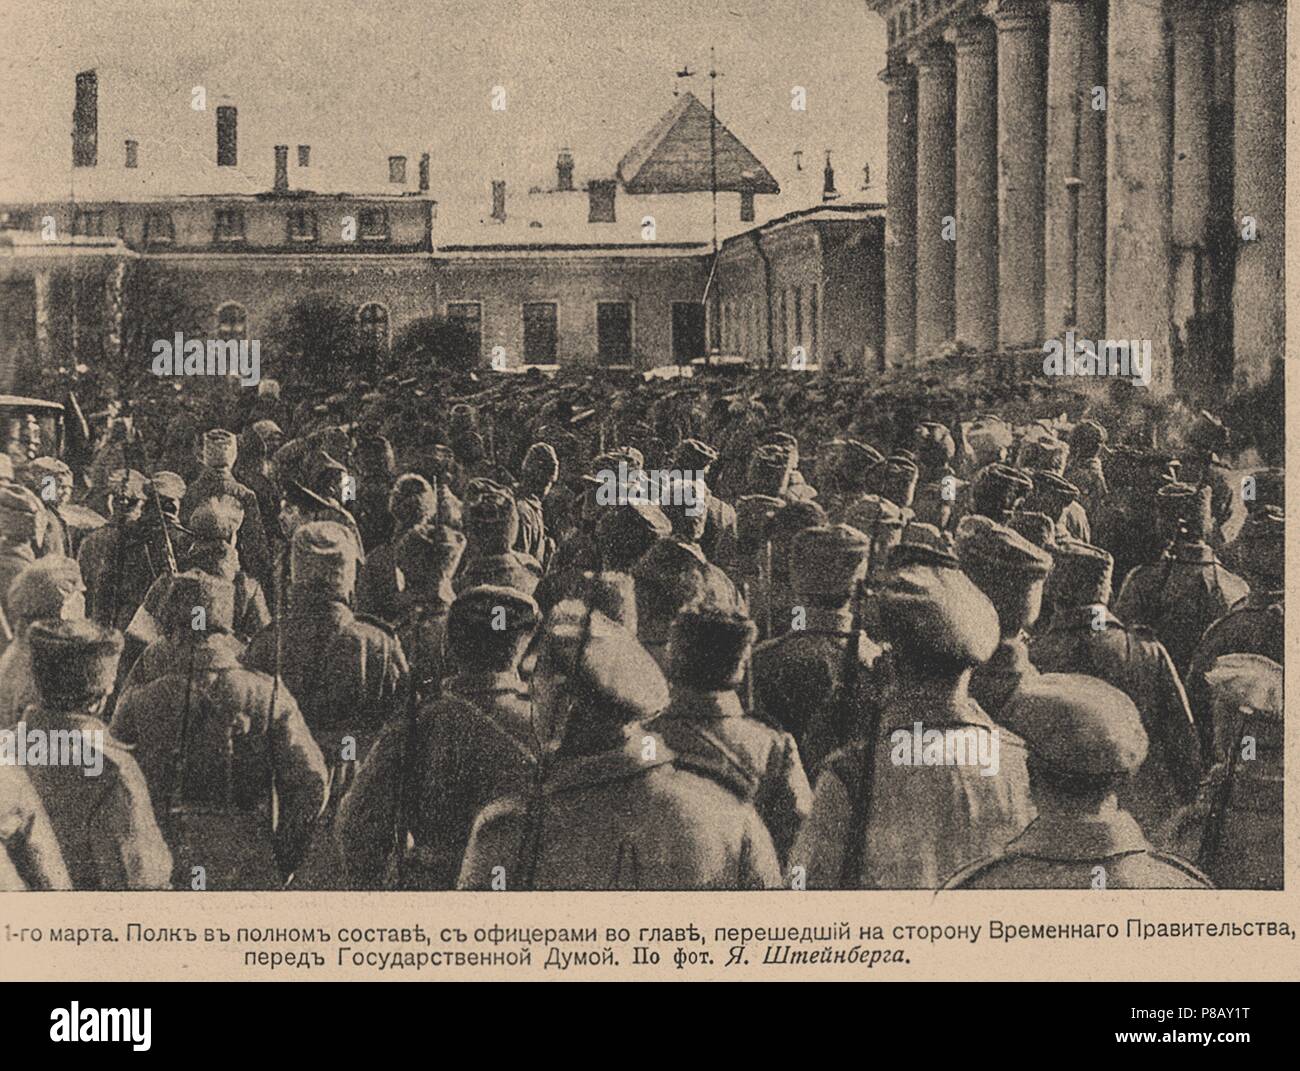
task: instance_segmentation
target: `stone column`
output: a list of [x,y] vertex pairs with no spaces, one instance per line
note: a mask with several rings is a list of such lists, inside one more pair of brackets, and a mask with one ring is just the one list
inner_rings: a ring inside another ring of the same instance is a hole
[[989,8],[997,27],[999,209],[999,345],[1004,348],[1039,345],[1043,339],[1044,247],[1044,196],[1046,137],[1046,6],[1039,0],[998,0]]
[[954,336],[954,275],[956,248],[955,72],[950,46],[941,41],[926,46],[916,54],[917,90],[916,324],[916,357],[930,357]]
[[[1233,205],[1239,239],[1233,300],[1235,362],[1233,376],[1234,387],[1249,387],[1268,380],[1275,362],[1283,358],[1285,322],[1285,234],[1286,4],[1277,0],[1237,0],[1235,27],[1235,174]],[[1255,238],[1248,240],[1243,236],[1250,220],[1255,224]]]
[[1170,273],[1171,215],[1170,192],[1171,182],[1170,121],[1171,85],[1165,28],[1165,4],[1159,0],[1109,0],[1109,86],[1106,335],[1111,341],[1130,340],[1150,346],[1153,361],[1151,388],[1168,392],[1173,386],[1171,358],[1171,296]]
[[1044,326],[1047,337],[1060,338],[1067,327],[1077,328],[1082,337],[1094,338],[1104,327],[1105,186],[1105,30],[1097,0],[1051,0],[1048,57],[1046,185]]
[[955,291],[956,315],[955,337],[982,352],[993,352],[997,346],[998,298],[998,223],[996,31],[986,19],[974,19],[961,23],[952,34],[956,49],[956,171],[957,179],[956,202],[957,234]]
[[917,100],[916,72],[904,59],[892,57],[880,77],[887,85],[887,151],[885,256],[885,356],[888,363],[895,366],[907,363],[915,353],[916,302],[915,297],[916,241],[916,176],[917,154],[916,114]]

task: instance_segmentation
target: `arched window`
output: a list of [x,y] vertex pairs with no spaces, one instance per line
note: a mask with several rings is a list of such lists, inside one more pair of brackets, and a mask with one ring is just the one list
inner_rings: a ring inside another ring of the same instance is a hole
[[384,305],[372,302],[364,305],[359,309],[358,320],[362,337],[366,343],[374,352],[383,353],[389,350],[389,313]]
[[224,341],[245,339],[247,332],[247,312],[243,306],[233,301],[220,306],[217,310],[217,339]]

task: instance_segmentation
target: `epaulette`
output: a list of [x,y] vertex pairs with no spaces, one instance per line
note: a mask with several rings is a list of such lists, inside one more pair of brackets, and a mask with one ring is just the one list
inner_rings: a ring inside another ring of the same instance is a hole
[[1208,888],[1215,888],[1213,881],[1189,861],[1173,853],[1152,848],[1148,848],[1147,854],[1154,859],[1172,866],[1184,874],[1201,882]]
[[953,890],[965,887],[976,878],[1001,866],[1017,857],[1004,852],[1000,852],[975,861],[958,870],[941,884],[939,891]]

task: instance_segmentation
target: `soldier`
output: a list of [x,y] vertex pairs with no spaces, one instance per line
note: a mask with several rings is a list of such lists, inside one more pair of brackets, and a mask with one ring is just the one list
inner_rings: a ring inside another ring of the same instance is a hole
[[1031,493],[1034,485],[1030,477],[1018,469],[1001,463],[993,463],[979,471],[971,486],[971,513],[987,517],[996,522],[1003,523],[1018,509],[1025,497]]
[[924,421],[915,428],[913,433],[918,465],[918,483],[912,504],[917,521],[933,524],[942,531],[948,527],[956,503],[966,486],[965,482],[958,479],[952,465],[956,448],[950,430],[940,422]]
[[[937,888],[947,874],[1003,844],[1025,827],[1032,816],[1023,746],[1014,735],[998,728],[966,691],[972,668],[986,662],[996,649],[998,612],[967,576],[952,565],[917,564],[891,570],[878,592],[883,639],[893,645],[897,688],[863,738],[829,757],[817,778],[813,809],[796,844],[791,862],[804,867],[809,888]],[[942,747],[936,759],[933,746],[912,747],[916,735],[935,731]]]
[[1014,440],[1012,429],[1006,421],[994,414],[982,414],[973,421],[961,423],[960,428],[962,442],[959,457],[959,474],[969,482],[986,466],[997,463],[1005,463]]
[[[166,526],[167,538],[171,542],[173,556],[178,562],[186,559],[192,543],[192,534],[180,523],[180,507],[187,490],[184,480],[175,472],[157,471],[149,480],[149,494],[157,496],[157,508],[148,502],[146,508],[161,512],[162,522]],[[154,521],[159,520],[155,511]]]
[[706,608],[682,610],[672,625],[668,676],[671,701],[665,711],[646,725],[648,732],[657,733],[676,754],[679,767],[692,768],[691,761],[699,759],[704,768],[721,767],[724,780],[742,799],[753,804],[769,830],[778,860],[783,863],[811,806],[811,792],[793,735],[747,716],[736,690],[744,678],[757,629],[747,617],[730,611]]
[[1220,553],[1220,559],[1230,569],[1242,575],[1242,568],[1237,560],[1241,539],[1249,522],[1255,513],[1273,507],[1284,513],[1285,471],[1280,468],[1265,468],[1251,472],[1242,478],[1240,488],[1246,511],[1242,527]]
[[[850,742],[862,726],[865,705],[880,702],[883,685],[883,651],[863,630],[854,628],[852,600],[858,585],[866,576],[872,552],[872,542],[854,527],[839,525],[808,528],[796,535],[791,556],[791,577],[796,605],[789,629],[781,636],[758,645],[753,657],[754,713],[768,723],[792,734],[810,777],[814,779],[827,755]],[[853,683],[844,681],[848,644],[854,644]],[[852,696],[842,694],[845,687],[852,689]],[[851,712],[851,721],[845,725],[844,717]]]
[[443,525],[426,523],[404,533],[398,542],[395,556],[399,579],[401,611],[396,628],[403,652],[407,658],[416,690],[422,695],[431,686],[435,691],[444,674],[443,664],[449,612],[456,598],[452,580],[465,550],[466,538],[461,532]]
[[[837,439],[825,445],[818,458],[818,484],[829,492],[821,500],[831,523],[839,523],[846,520],[846,514],[866,493],[870,473],[885,457],[870,444],[852,439]],[[826,459],[823,477],[823,453]]]
[[399,591],[397,585],[395,556],[397,544],[405,533],[433,519],[437,509],[437,498],[434,489],[424,477],[413,473],[406,473],[397,479],[389,495],[387,510],[393,521],[390,540],[372,548],[358,574],[356,600],[358,610],[390,621],[395,620],[398,611]]
[[[231,582],[234,588],[234,618],[232,634],[243,644],[269,626],[271,618],[261,584],[242,569],[236,546],[239,529],[245,518],[237,500],[225,496],[200,504],[191,515],[189,533],[192,541],[187,553],[180,557],[179,566],[185,570],[197,570]],[[165,572],[154,581],[127,629],[128,637],[146,646],[163,637],[163,631],[157,623],[173,577]]]
[[1019,508],[1021,512],[1039,512],[1053,519],[1059,538],[1087,542],[1091,539],[1091,527],[1080,502],[1080,493],[1078,488],[1058,474],[1042,470],[1035,470],[1030,473],[1034,488]]
[[482,584],[512,587],[528,595],[534,593],[541,576],[541,566],[534,557],[514,549],[518,537],[519,515],[513,496],[509,490],[488,481],[472,483],[467,490],[464,513],[464,520],[467,545],[455,583],[457,593]]
[[[121,634],[88,621],[43,620],[32,623],[28,633],[39,701],[24,717],[28,730],[71,733],[80,741],[83,763],[30,766],[27,771],[54,828],[73,888],[83,890],[169,889],[173,861],[151,807],[147,781],[131,752],[109,736],[108,727],[100,718],[115,680],[122,643]],[[97,776],[89,776],[90,760],[103,767]]]
[[355,544],[358,564],[365,564],[367,549],[355,517],[345,504],[355,500],[356,484],[346,467],[322,449],[309,460],[309,476],[307,487],[326,504],[325,511],[316,518],[340,524],[348,530]]
[[992,603],[999,617],[999,644],[992,657],[972,671],[969,695],[996,721],[1001,709],[1022,681],[1037,672],[1029,657],[1028,634],[1041,613],[1044,585],[1053,565],[1053,557],[1011,529],[979,514],[965,517],[957,529],[956,550],[963,570]]
[[41,556],[54,555],[72,555],[72,534],[65,519],[60,515],[59,506],[70,499],[73,486],[73,476],[70,468],[57,458],[42,456],[33,459],[22,466],[18,474],[20,483],[38,497],[42,504],[45,516],[45,538],[40,549]]
[[244,511],[245,519],[240,531],[238,546],[243,567],[266,588],[271,580],[271,558],[256,493],[234,477],[232,470],[238,454],[237,439],[233,434],[222,429],[211,429],[203,435],[201,458],[204,470],[188,485],[181,507],[181,522],[187,524],[194,509],[208,499],[225,495],[236,499]]
[[[39,498],[25,487],[13,483],[0,486],[0,611],[11,629],[15,610],[8,604],[7,595],[10,584],[20,573],[38,559],[45,536],[48,515]],[[0,628],[0,651],[6,646],[11,638],[4,628]]]
[[357,479],[355,502],[355,517],[364,550],[368,554],[392,538],[394,520],[387,506],[397,473],[394,451],[388,439],[380,435],[364,436],[358,440],[356,453]]
[[1046,673],[1025,682],[1002,713],[1005,721],[1024,741],[1029,751],[1028,770],[1037,818],[1003,848],[953,874],[944,888],[1044,888],[1091,889],[1210,888],[1209,880],[1183,859],[1152,848],[1135,818],[1119,805],[1117,796],[1147,756],[1148,742],[1138,710],[1128,696],[1105,682],[1080,674]]
[[1125,625],[1107,609],[1110,600],[1113,560],[1106,551],[1086,544],[1064,543],[1057,549],[1052,592],[1055,602],[1050,626],[1030,642],[1030,659],[1041,672],[1085,672],[1123,690],[1138,708],[1150,745],[1149,755],[1120,793],[1120,804],[1154,835],[1179,803],[1188,801],[1196,791],[1200,774],[1200,748],[1187,697],[1176,669],[1163,645],[1148,629]]
[[1108,434],[1104,426],[1095,420],[1086,419],[1078,422],[1071,431],[1069,439],[1069,463],[1063,475],[1072,484],[1079,489],[1081,503],[1088,517],[1096,517],[1108,493],[1103,461],[1107,448]]
[[0,767],[0,892],[66,890],[74,887],[63,860],[56,834],[36,791],[22,768],[4,763]]
[[520,479],[515,499],[520,518],[519,535],[514,548],[533,557],[543,568],[547,565],[555,546],[554,541],[547,533],[543,503],[558,479],[560,471],[559,461],[554,449],[549,443],[539,442],[529,446],[522,463]]
[[13,641],[0,656],[0,729],[8,728],[21,719],[27,708],[40,700],[32,666],[29,630],[34,621],[44,619],[80,620],[85,618],[85,586],[75,560],[63,557],[41,558],[27,567],[10,583],[6,601],[12,615],[9,620],[15,634]]
[[229,581],[194,571],[180,574],[173,581],[165,624],[177,656],[168,673],[123,695],[113,719],[113,736],[134,749],[148,785],[154,808],[176,858],[175,881],[180,887],[222,889],[279,889],[298,864],[326,797],[326,764],[290,692],[279,680],[243,667],[228,646],[217,639],[233,627],[233,586]]
[[715,494],[707,482],[707,477],[719,455],[716,449],[699,439],[687,438],[679,443],[671,466],[693,478],[706,490],[707,516],[705,530],[698,541],[708,560],[727,570],[735,561],[737,536],[737,514],[733,507]]
[[636,889],[659,890],[776,888],[780,883],[780,869],[768,832],[754,809],[712,778],[673,766],[673,751],[638,722],[654,717],[668,702],[667,684],[653,661],[627,631],[575,600],[557,606],[544,627],[534,682],[536,713],[542,737],[559,741],[539,791],[490,803],[475,821],[457,884],[460,889],[563,890]]
[[1218,551],[1226,545],[1226,532],[1234,528],[1236,515],[1240,510],[1241,497],[1231,471],[1219,455],[1227,449],[1231,437],[1229,429],[1216,416],[1202,409],[1185,434],[1185,450],[1179,455],[1182,462],[1179,479],[1197,488],[1207,488],[1210,500],[1211,524],[1206,535],[1207,543]]
[[1167,842],[1204,870],[1219,888],[1282,889],[1284,849],[1283,692],[1283,666],[1257,653],[1222,655],[1205,668],[1205,687],[1214,725],[1213,764],[1195,799],[1171,819]]
[[855,502],[847,512],[843,522],[867,536],[871,543],[869,558],[870,575],[875,576],[882,574],[887,568],[891,552],[900,542],[908,520],[908,514],[894,503],[877,495],[864,495]]
[[442,691],[415,714],[390,722],[378,739],[339,811],[338,834],[349,876],[361,889],[389,886],[417,889],[450,889],[455,885],[475,816],[495,798],[531,792],[535,784],[543,744],[534,725],[526,686],[519,675],[520,661],[538,622],[538,608],[531,598],[512,588],[484,586],[467,590],[453,603],[448,626],[448,657],[454,672],[446,681]]
[[1137,567],[1125,578],[1115,605],[1115,615],[1128,624],[1148,625],[1165,645],[1179,673],[1186,672],[1199,641],[1207,628],[1250,591],[1246,582],[1226,569],[1218,560],[1206,539],[1211,526],[1209,493],[1181,483],[1164,486],[1155,496],[1158,527],[1172,542],[1161,560]]
[[407,662],[396,634],[386,623],[349,609],[356,576],[355,542],[348,531],[332,521],[303,524],[294,534],[291,550],[291,572],[287,615],[251,641],[243,658],[246,667],[282,677],[331,770],[331,789],[340,799],[346,783],[383,725],[403,708],[408,680]]
[[919,470],[915,460],[901,452],[895,452],[881,464],[872,469],[868,483],[868,491],[888,500],[911,516],[919,477]]

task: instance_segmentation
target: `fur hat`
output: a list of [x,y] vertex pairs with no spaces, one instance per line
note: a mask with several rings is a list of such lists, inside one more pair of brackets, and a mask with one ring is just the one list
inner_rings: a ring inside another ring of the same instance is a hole
[[109,694],[113,689],[123,645],[122,633],[87,620],[65,621],[47,620],[34,621],[28,633],[35,681],[42,703],[55,710],[64,710],[87,706]]
[[748,655],[757,636],[757,628],[747,616],[719,608],[689,608],[679,613],[670,628],[670,681],[703,691],[733,690],[742,681]]

